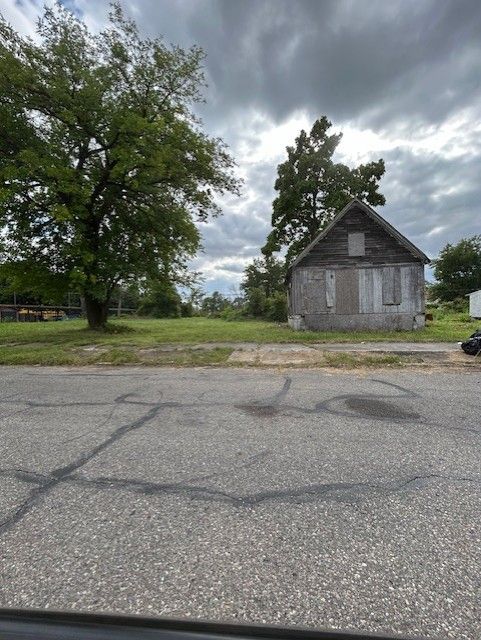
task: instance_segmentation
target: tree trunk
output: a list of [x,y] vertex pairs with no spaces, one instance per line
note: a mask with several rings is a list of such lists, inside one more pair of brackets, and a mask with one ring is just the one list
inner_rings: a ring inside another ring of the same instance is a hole
[[106,326],[108,311],[108,301],[100,301],[86,294],[85,297],[85,302],[86,312],[89,328],[95,330],[103,330]]

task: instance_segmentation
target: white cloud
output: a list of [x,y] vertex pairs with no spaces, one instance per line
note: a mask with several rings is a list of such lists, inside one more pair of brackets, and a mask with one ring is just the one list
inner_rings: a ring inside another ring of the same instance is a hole
[[236,157],[241,166],[270,162],[280,162],[285,155],[286,146],[293,144],[295,138],[299,133],[301,129],[310,129],[312,123],[307,113],[299,111],[294,113],[281,123],[277,123],[267,116],[259,113],[254,110],[247,110],[233,123],[237,130],[245,132],[245,137],[241,138],[235,150]]
[[1,14],[21,35],[35,37],[35,22],[41,10],[42,3],[31,0],[22,0],[22,2],[15,2],[8,0],[2,3],[0,10]]
[[418,125],[410,129],[405,126],[399,129],[374,131],[370,129],[361,129],[349,123],[342,125],[343,136],[336,153],[343,161],[355,164],[368,161],[378,157],[379,153],[400,148],[408,149],[415,154],[437,154],[449,159],[459,158],[475,150],[481,139],[481,101],[477,109],[473,107],[461,111],[441,123],[429,126]]
[[446,228],[446,226],[436,226],[429,231],[427,235],[430,237],[430,236],[434,236],[439,234],[443,232]]

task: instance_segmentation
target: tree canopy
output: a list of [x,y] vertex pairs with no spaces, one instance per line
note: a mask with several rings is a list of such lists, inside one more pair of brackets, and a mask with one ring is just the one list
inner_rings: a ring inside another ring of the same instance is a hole
[[309,134],[302,130],[295,141],[295,145],[287,147],[287,160],[278,166],[278,176],[275,183],[275,190],[279,193],[273,202],[272,229],[262,250],[266,256],[287,247],[287,262],[291,262],[354,196],[372,205],[385,205],[385,198],[379,191],[379,181],[385,171],[384,160],[359,165],[354,170],[341,163],[334,163],[333,155],[342,137],[340,133],[328,135],[332,123],[324,116],[315,122]]
[[241,288],[247,293],[254,288],[262,289],[266,297],[270,297],[275,292],[286,292],[285,279],[286,271],[284,262],[271,256],[267,256],[260,258],[254,259],[252,263],[245,268],[244,273],[244,278],[241,284]]
[[215,291],[210,295],[204,297],[201,304],[201,309],[203,313],[210,315],[214,315],[218,314],[222,311],[230,306],[230,302],[228,298],[219,292]]
[[441,250],[438,257],[434,262],[434,275],[436,282],[431,287],[431,296],[439,298],[444,301],[452,301],[474,291],[481,289],[481,235],[475,235],[470,238],[466,238],[453,245],[449,243]]
[[20,37],[4,20],[0,18],[0,119],[3,125],[0,146],[0,191],[1,261],[21,265],[22,272],[49,274],[84,293],[90,327],[101,327],[105,322],[109,298],[117,284],[144,278],[183,281],[186,260],[198,250],[201,239],[196,224],[220,213],[215,194],[238,191],[239,184],[233,173],[233,161],[221,140],[207,136],[193,113],[193,105],[202,99],[204,53],[197,47],[186,50],[176,46],[167,46],[159,39],[141,39],[134,22],[125,18],[118,4],[113,6],[108,28],[96,35],[61,5],[46,9],[38,25],[39,42]]

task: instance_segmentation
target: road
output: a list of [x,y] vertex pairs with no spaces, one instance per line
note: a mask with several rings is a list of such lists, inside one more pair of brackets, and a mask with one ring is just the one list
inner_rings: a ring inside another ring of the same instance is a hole
[[430,637],[477,638],[481,635],[481,376],[477,372],[376,371],[342,372],[260,369],[157,369],[151,368],[81,369],[0,367],[1,427],[0,518],[0,606],[41,607],[248,621],[389,632]]

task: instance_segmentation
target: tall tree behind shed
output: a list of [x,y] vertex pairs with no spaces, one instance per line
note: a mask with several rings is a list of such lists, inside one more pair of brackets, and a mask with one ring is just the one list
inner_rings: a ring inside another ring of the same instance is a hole
[[372,205],[385,205],[385,198],[379,191],[379,181],[385,171],[384,161],[380,159],[351,169],[347,166],[333,161],[333,155],[342,137],[341,133],[328,135],[332,123],[324,116],[315,122],[309,134],[302,130],[295,141],[295,145],[287,147],[287,160],[278,166],[278,176],[275,183],[275,190],[279,193],[273,203],[272,230],[262,251],[266,256],[287,247],[287,261],[288,265],[298,255],[351,199],[355,197]]
[[200,238],[196,223],[220,212],[213,196],[226,191],[237,192],[239,185],[232,172],[233,162],[221,140],[206,136],[192,112],[192,105],[201,100],[204,83],[202,69],[203,51],[196,47],[186,50],[165,44],[159,39],[141,39],[134,23],[124,17],[119,6],[114,4],[108,28],[97,35],[60,5],[47,9],[38,24],[39,44],[21,37],[0,18],[0,115],[2,119],[2,144],[9,150],[0,156],[0,224],[3,228],[1,260],[35,267],[68,277],[69,284],[84,295],[89,325],[98,329],[105,325],[109,300],[117,284],[148,278],[168,277],[181,282],[187,260],[199,249]]

